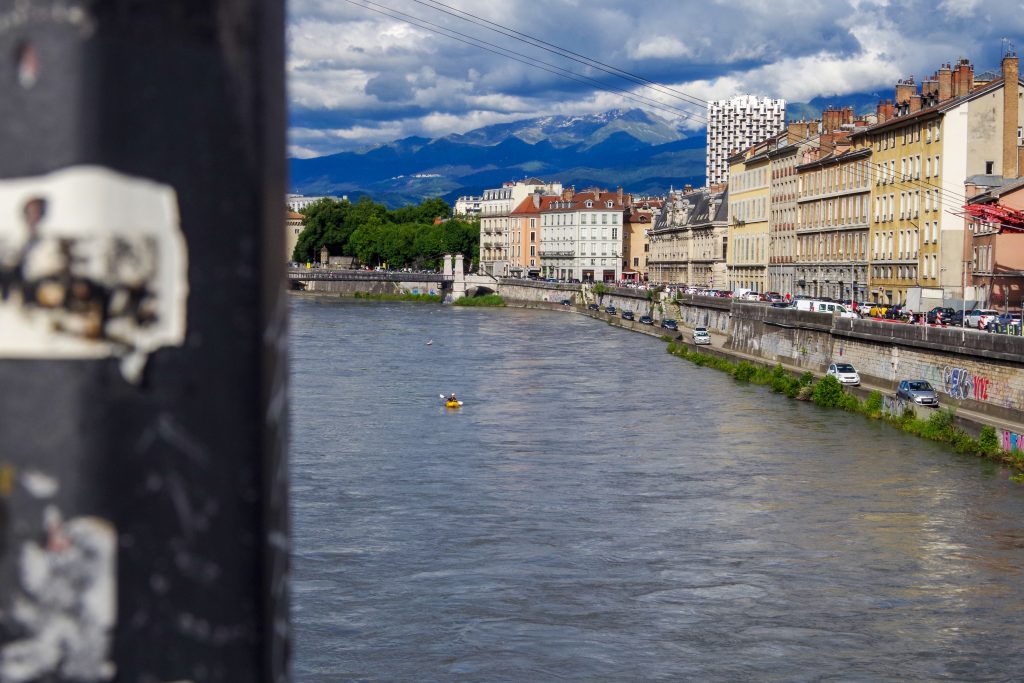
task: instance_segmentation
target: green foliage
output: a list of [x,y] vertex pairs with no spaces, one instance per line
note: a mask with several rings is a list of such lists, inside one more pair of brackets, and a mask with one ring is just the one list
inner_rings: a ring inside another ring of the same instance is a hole
[[441,199],[426,200],[417,206],[408,206],[392,211],[364,196],[355,204],[345,201],[322,200],[304,210],[305,228],[299,236],[292,258],[301,262],[319,260],[319,251],[325,245],[331,255],[354,256],[362,265],[375,266],[386,265],[393,268],[440,269],[444,253],[462,253],[471,259],[471,268],[477,262],[479,247],[479,228],[476,222],[449,220],[435,225],[435,218],[448,216],[449,206]]
[[749,381],[755,375],[755,367],[750,363],[746,361],[741,361],[735,368],[732,373],[734,378],[741,381]]
[[799,382],[800,386],[808,386],[814,383],[815,378],[814,374],[806,370],[799,378]]
[[811,400],[817,405],[822,407],[833,408],[840,407],[843,405],[846,395],[840,382],[834,377],[830,375],[826,375],[814,385]]
[[978,441],[979,450],[986,455],[992,455],[1000,452],[1000,443],[994,427],[990,426],[984,426],[979,436]]
[[883,403],[883,398],[882,393],[876,390],[871,392],[861,407],[861,411],[866,415],[873,417],[877,417],[881,415]]
[[795,397],[798,400],[804,401],[808,401],[812,399],[813,395],[813,386],[809,385],[801,385]]
[[505,306],[504,299],[499,295],[492,294],[488,295],[475,297],[464,297],[455,301],[453,305],[475,307],[498,307]]
[[604,294],[608,293],[609,287],[601,282],[592,284],[591,289],[592,293],[600,299]]

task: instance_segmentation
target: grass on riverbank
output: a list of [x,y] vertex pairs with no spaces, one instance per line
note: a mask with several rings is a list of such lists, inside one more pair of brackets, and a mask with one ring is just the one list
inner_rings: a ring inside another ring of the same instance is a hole
[[464,297],[454,301],[454,305],[463,306],[502,307],[506,305],[504,299],[499,295],[492,294],[488,295],[475,297]]
[[905,432],[952,446],[955,451],[994,460],[1020,471],[1013,479],[1024,484],[1024,453],[1011,453],[1000,449],[998,437],[993,427],[985,426],[976,440],[954,424],[955,410],[941,409],[934,412],[925,420],[917,418],[912,408],[899,415],[893,415],[883,412],[883,395],[877,391],[871,392],[867,398],[862,400],[848,393],[834,377],[828,376],[818,379],[809,371],[797,376],[785,370],[780,364],[770,368],[743,361],[735,363],[719,356],[688,349],[685,344],[670,342],[666,348],[672,355],[688,360],[700,366],[711,367],[728,373],[737,380],[767,386],[774,392],[784,394],[790,398],[810,401],[822,407],[843,410],[883,421]]
[[443,300],[440,295],[403,293],[404,294],[377,294],[357,292],[353,294],[353,298],[357,299],[377,301],[393,301],[412,302],[439,303]]

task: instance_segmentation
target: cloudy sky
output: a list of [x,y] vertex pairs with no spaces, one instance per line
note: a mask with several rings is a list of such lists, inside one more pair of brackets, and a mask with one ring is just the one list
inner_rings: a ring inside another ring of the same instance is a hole
[[[895,80],[913,75],[919,82],[945,63],[968,57],[979,71],[997,68],[1007,38],[1019,52],[1024,49],[1024,2],[1001,0],[682,0],[520,0],[288,0],[288,41],[289,154],[306,158],[349,150],[410,136],[439,137],[497,123],[550,114],[578,115],[639,106],[663,117],[703,127],[702,101],[749,93],[805,103],[814,97],[875,92],[891,97]],[[617,69],[633,76],[631,81],[608,73]]]

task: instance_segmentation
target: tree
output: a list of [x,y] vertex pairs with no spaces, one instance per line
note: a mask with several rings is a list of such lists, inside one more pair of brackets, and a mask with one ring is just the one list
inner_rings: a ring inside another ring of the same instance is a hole
[[326,245],[330,253],[340,255],[350,232],[343,229],[352,205],[346,200],[339,202],[325,198],[305,208],[303,213],[305,226],[298,239],[291,259],[300,262],[316,261],[319,257],[319,250]]

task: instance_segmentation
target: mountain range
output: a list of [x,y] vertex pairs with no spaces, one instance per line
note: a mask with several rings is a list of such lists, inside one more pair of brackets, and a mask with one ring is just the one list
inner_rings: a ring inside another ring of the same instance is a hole
[[[418,203],[427,198],[442,197],[451,204],[461,195],[481,195],[483,191],[520,178],[537,177],[583,188],[597,186],[610,189],[620,187],[634,194],[662,195],[672,186],[703,185],[705,176],[705,129],[688,129],[637,108],[584,116],[549,116],[493,125],[436,139],[410,137],[362,150],[306,159],[290,159],[291,191],[309,195],[346,195],[354,201],[363,194],[392,208]],[[814,118],[829,101],[813,101],[805,105],[788,105],[790,118]],[[843,97],[860,112],[873,108],[878,96],[864,95],[859,102]]]

